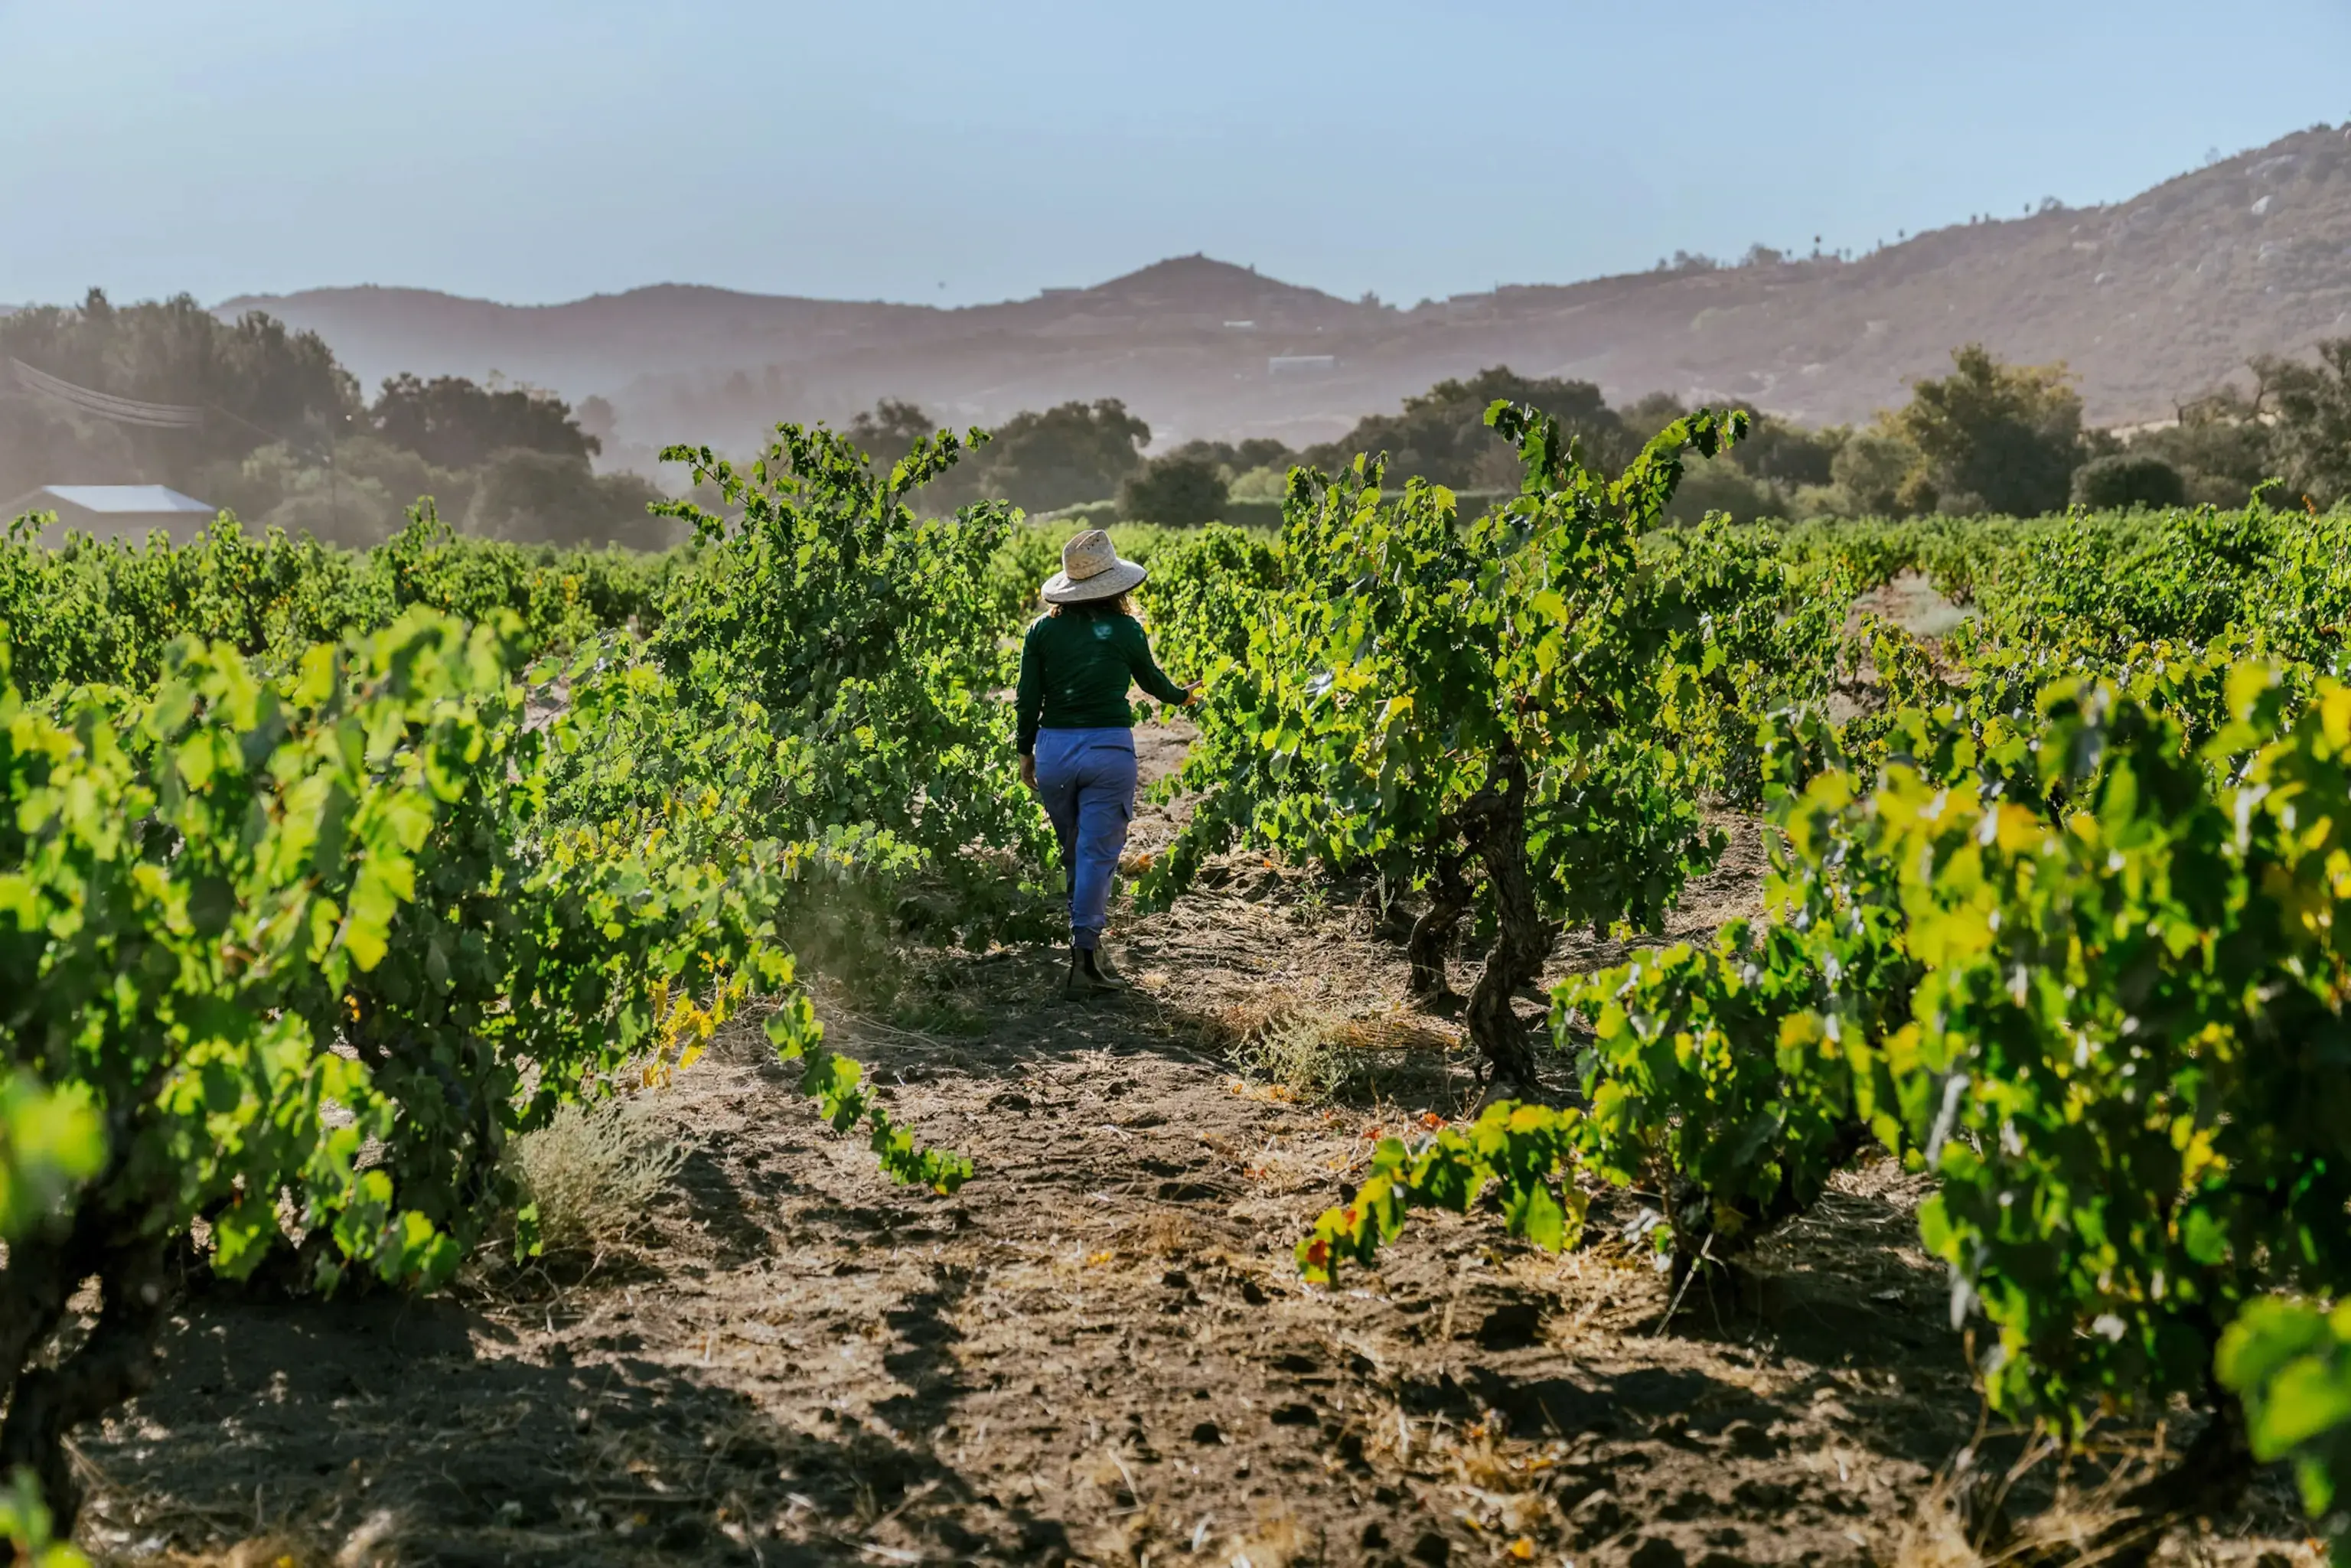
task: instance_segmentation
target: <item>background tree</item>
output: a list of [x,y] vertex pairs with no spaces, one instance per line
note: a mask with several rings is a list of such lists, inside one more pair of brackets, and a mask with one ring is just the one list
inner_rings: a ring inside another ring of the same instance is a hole
[[[167,484],[235,512],[242,520],[355,547],[379,543],[401,527],[405,508],[425,497],[476,531],[521,541],[664,547],[679,530],[644,511],[661,492],[635,475],[596,476],[590,463],[615,425],[609,403],[590,398],[577,416],[561,397],[528,387],[484,386],[461,377],[392,376],[370,406],[323,340],[256,312],[225,323],[186,297],[118,308],[94,289],[78,308],[35,307],[0,318],[0,502],[43,485],[67,481]],[[156,429],[103,420],[41,392],[4,369],[12,358],[78,387],[123,399],[199,410],[193,428]]]
[[2253,403],[2231,387],[2225,387],[2179,405],[2177,422],[2164,428],[2141,432],[2129,439],[2127,450],[2166,460],[2181,474],[2188,503],[2233,508],[2245,505],[2254,486],[2274,475],[2269,428],[2257,416]]
[[1165,455],[1202,460],[1226,471],[1228,479],[1259,468],[1287,469],[1299,455],[1277,438],[1253,437],[1237,442],[1198,439],[1185,443]]
[[1280,503],[1286,492],[1289,465],[1280,466],[1265,465],[1248,469],[1236,475],[1228,489],[1228,498],[1259,505]]
[[1986,511],[2024,517],[2064,508],[2082,448],[2082,404],[2063,366],[2008,366],[1977,343],[1954,350],[1951,374],[1917,383],[1911,402],[1896,418],[1899,430],[1920,453],[1941,508],[1958,513]]
[[1661,430],[1689,413],[1688,407],[1683,400],[1672,393],[1660,391],[1645,394],[1622,409],[1620,417],[1625,427],[1636,436],[1645,436]]
[[877,468],[886,470],[906,455],[918,441],[940,428],[925,411],[911,402],[886,397],[879,400],[872,409],[859,412],[852,420],[846,434],[857,446],[873,459]]
[[1924,456],[1896,423],[1883,416],[1876,422],[1853,433],[1840,447],[1831,465],[1833,497],[1823,497],[1830,509],[1852,516],[1904,517],[1920,497],[1915,478],[1923,473]]
[[1457,489],[1516,489],[1520,472],[1518,455],[1484,423],[1487,409],[1499,400],[1529,407],[1557,421],[1568,436],[1581,441],[1587,459],[1614,470],[1638,452],[1641,437],[1629,431],[1623,417],[1608,407],[1599,387],[1584,381],[1522,377],[1506,367],[1495,367],[1467,379],[1440,381],[1426,392],[1405,400],[1399,414],[1367,417],[1338,442],[1308,450],[1304,462],[1325,470],[1343,469],[1357,454],[1388,455],[1388,473],[1396,482],[1414,476]]
[[1683,478],[1663,513],[1665,520],[1677,525],[1692,525],[1713,513],[1721,513],[1740,523],[1788,516],[1789,507],[1785,495],[1778,486],[1745,473],[1727,452],[1715,457],[1688,460]]
[[633,473],[596,476],[584,457],[516,448],[501,452],[480,467],[478,484],[465,518],[467,533],[520,542],[567,545],[608,541],[641,549],[660,549],[675,540],[676,526],[649,514],[647,507],[666,498],[657,487]]
[[567,402],[553,393],[529,387],[485,387],[463,377],[443,376],[427,382],[410,373],[387,378],[367,417],[371,427],[388,442],[419,455],[436,466],[454,469],[475,466],[500,451],[517,449],[587,460],[601,451],[601,441],[584,431]]
[[1832,484],[1834,460],[1851,434],[1844,427],[1810,428],[1779,416],[1749,410],[1750,434],[1729,454],[1732,462],[1747,476],[1790,488]]
[[1140,449],[1151,440],[1150,427],[1116,399],[1102,399],[1091,404],[1072,401],[1040,413],[1021,412],[1004,423],[971,459],[933,486],[929,498],[936,505],[982,498],[1003,499],[1032,511],[1050,510],[1114,497],[1123,481],[1144,465]]
[[2137,507],[2159,508],[2185,505],[2187,487],[2179,470],[2154,453],[2130,451],[2097,457],[2076,470],[2072,484],[2072,503],[2096,510],[2122,510]]
[[594,443],[600,455],[609,454],[618,436],[618,414],[612,404],[605,397],[591,394],[578,404],[575,416],[580,430]]
[[[358,409],[358,387],[317,333],[290,331],[283,323],[257,311],[225,323],[188,296],[119,308],[94,288],[78,308],[33,307],[0,318],[0,497],[66,480],[160,483],[189,489],[214,465],[236,462],[276,439],[322,448]],[[4,365],[11,358],[81,388],[129,400],[200,408],[204,417],[192,429],[156,429],[96,420],[20,384]]]
[[2351,497],[2351,337],[2318,343],[2316,365],[2273,359],[2258,360],[2253,366],[2273,401],[2275,422],[2269,432],[2272,461],[2293,492],[2325,508]]
[[[1749,440],[1716,457],[1689,459],[1687,473],[1667,510],[1667,518],[1677,524],[1694,523],[1711,512],[1722,512],[1740,521],[1798,515],[1801,492],[1827,486],[1832,481],[1832,465],[1848,433],[1840,427],[1815,431],[1780,417],[1743,409],[1752,433]],[[1644,395],[1621,410],[1622,422],[1629,435],[1645,439],[1684,417],[1690,412],[1681,398],[1659,391]]]
[[1121,516],[1135,520],[1171,526],[1192,526],[1218,520],[1228,498],[1230,485],[1221,466],[1200,456],[1172,455],[1154,461],[1125,481],[1121,493]]
[[1260,507],[1280,502],[1286,492],[1289,472],[1301,456],[1281,441],[1269,437],[1254,437],[1238,441],[1196,439],[1186,443],[1163,455],[1167,459],[1184,458],[1199,460],[1214,466],[1225,485],[1225,501],[1245,501]]

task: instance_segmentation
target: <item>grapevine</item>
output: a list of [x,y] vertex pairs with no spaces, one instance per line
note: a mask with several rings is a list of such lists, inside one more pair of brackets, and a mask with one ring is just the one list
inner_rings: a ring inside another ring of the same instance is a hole
[[[1616,481],[1591,473],[1544,415],[1498,402],[1487,421],[1518,444],[1525,471],[1522,495],[1463,528],[1451,492],[1416,481],[1391,494],[1374,460],[1335,476],[1294,473],[1286,508],[1279,586],[1235,587],[1254,615],[1244,653],[1214,683],[1183,783],[1207,796],[1185,835],[1145,881],[1149,897],[1173,897],[1207,853],[1237,837],[1422,894],[1427,902],[1412,940],[1417,983],[1427,992],[1444,990],[1444,954],[1463,920],[1474,914],[1496,936],[1466,1008],[1472,1037],[1500,1078],[1531,1084],[1539,1071],[1511,1000],[1539,972],[1562,922],[1654,926],[1687,877],[1719,852],[1675,753],[1653,738],[1652,725],[1700,630],[1684,596],[1644,592],[1640,538],[1672,495],[1686,451],[1713,454],[1740,427],[1703,413],[1673,425]],[[1197,628],[1177,617],[1178,635],[1231,647],[1238,632]]]

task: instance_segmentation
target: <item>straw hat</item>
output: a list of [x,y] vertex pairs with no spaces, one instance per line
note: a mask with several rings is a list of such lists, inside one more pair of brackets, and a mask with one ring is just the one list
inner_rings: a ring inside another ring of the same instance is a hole
[[1062,549],[1063,570],[1046,581],[1040,594],[1048,603],[1067,604],[1117,597],[1144,581],[1147,570],[1142,565],[1120,558],[1103,529],[1087,529],[1070,539]]

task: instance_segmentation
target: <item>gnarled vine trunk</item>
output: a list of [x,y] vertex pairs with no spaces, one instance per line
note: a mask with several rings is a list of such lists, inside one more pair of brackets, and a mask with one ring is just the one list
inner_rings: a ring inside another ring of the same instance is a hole
[[2205,1427],[2170,1466],[2124,1490],[2104,1508],[2108,1521],[2093,1531],[2038,1541],[2024,1540],[2030,1521],[2021,1525],[2009,1512],[2010,1494],[1996,1468],[1968,1466],[1957,1500],[1967,1541],[1981,1560],[2008,1562],[2022,1568],[2138,1568],[2151,1561],[2172,1532],[2197,1521],[2226,1516],[2241,1506],[2259,1468],[2251,1447],[2243,1406],[2236,1395],[2208,1377],[2203,1399],[2211,1415]]
[[1441,864],[1433,882],[1430,904],[1413,924],[1405,949],[1410,966],[1409,994],[1416,999],[1441,1001],[1454,998],[1447,973],[1447,958],[1460,922],[1472,904],[1470,882],[1464,874],[1464,859],[1454,859]]
[[1532,1091],[1541,1085],[1535,1058],[1511,1003],[1515,995],[1535,983],[1555,944],[1555,932],[1542,916],[1536,896],[1526,837],[1526,776],[1522,759],[1508,754],[1499,761],[1496,781],[1475,806],[1471,837],[1495,904],[1497,933],[1468,1005],[1468,1031],[1489,1064],[1495,1080],[1516,1089]]
[[2224,1515],[2240,1506],[2258,1468],[2252,1449],[2242,1404],[2233,1393],[2210,1381],[2204,1396],[2212,1416],[2173,1466],[2122,1493],[2119,1518],[2095,1537],[2090,1547],[2073,1555],[2070,1562],[2107,1563],[2135,1568],[2150,1561],[2170,1531],[2197,1519]]
[[[101,1215],[86,1208],[62,1240],[27,1242],[11,1249],[8,1268],[0,1280],[0,1349],[14,1352],[6,1418],[0,1429],[0,1473],[31,1469],[62,1537],[71,1532],[82,1499],[68,1459],[65,1440],[74,1428],[100,1416],[151,1387],[155,1375],[156,1347],[169,1301],[168,1239],[129,1236]],[[100,1318],[85,1342],[56,1366],[27,1366],[63,1321],[66,1300],[93,1272],[103,1294]]]

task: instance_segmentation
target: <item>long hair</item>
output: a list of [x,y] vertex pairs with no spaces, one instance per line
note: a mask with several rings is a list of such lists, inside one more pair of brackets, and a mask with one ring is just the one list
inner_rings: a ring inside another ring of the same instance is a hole
[[1047,614],[1058,617],[1067,614],[1084,619],[1094,619],[1113,615],[1132,616],[1134,612],[1130,603],[1130,593],[1123,592],[1108,598],[1066,603],[1047,602]]

